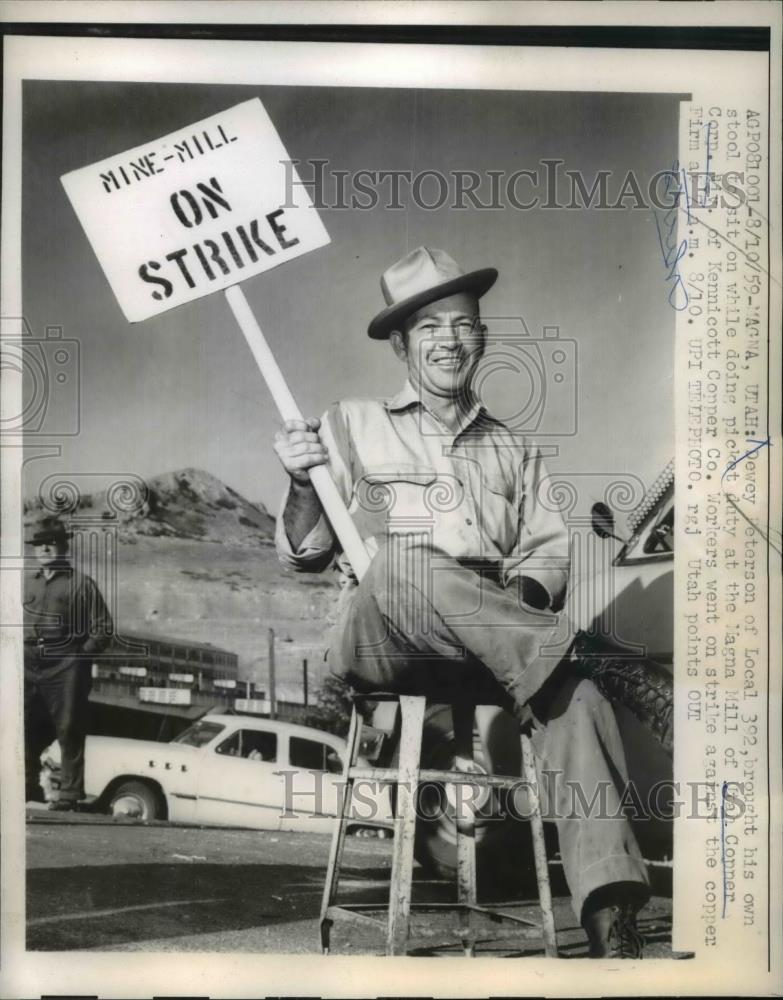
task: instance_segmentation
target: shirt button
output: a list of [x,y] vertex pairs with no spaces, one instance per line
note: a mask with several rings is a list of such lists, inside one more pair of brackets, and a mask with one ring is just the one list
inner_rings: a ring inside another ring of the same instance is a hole
[[466,518],[466,524],[468,525],[472,525],[473,522],[472,521],[470,518]]

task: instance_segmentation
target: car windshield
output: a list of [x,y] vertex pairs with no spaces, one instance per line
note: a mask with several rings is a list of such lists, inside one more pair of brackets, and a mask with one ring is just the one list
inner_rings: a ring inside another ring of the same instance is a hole
[[201,747],[210,742],[214,737],[225,729],[225,726],[211,721],[206,721],[200,720],[185,730],[171,741],[175,743],[179,743],[196,747]]

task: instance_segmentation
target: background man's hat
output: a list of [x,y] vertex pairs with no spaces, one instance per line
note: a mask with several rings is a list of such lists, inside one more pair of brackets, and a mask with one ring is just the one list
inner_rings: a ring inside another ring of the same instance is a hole
[[371,322],[368,329],[369,336],[374,339],[387,339],[393,329],[400,329],[404,320],[423,306],[459,292],[469,292],[480,297],[490,289],[498,277],[498,271],[492,267],[465,273],[451,257],[442,250],[419,247],[408,254],[385,271],[381,279],[381,287],[387,306]]
[[55,517],[45,517],[33,524],[28,531],[28,542],[34,546],[53,543],[62,543],[71,538],[73,533],[67,530],[62,521]]

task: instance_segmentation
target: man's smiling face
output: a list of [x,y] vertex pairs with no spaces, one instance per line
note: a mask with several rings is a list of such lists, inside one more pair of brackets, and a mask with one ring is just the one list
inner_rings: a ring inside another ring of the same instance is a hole
[[475,370],[484,352],[486,327],[481,324],[477,298],[469,293],[459,293],[424,306],[407,319],[404,332],[394,331],[391,335],[392,346],[397,356],[407,362],[409,379],[415,389],[436,396],[453,398],[462,395],[467,399]]

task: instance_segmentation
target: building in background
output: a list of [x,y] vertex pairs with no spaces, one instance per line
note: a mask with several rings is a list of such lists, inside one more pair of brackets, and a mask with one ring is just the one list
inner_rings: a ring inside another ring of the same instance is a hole
[[147,739],[169,739],[210,709],[233,710],[236,696],[263,698],[264,692],[255,690],[251,683],[238,681],[238,655],[210,644],[157,635],[125,633],[116,637],[111,645],[92,666],[93,686],[90,698],[91,709],[90,732],[97,735],[119,735]]

